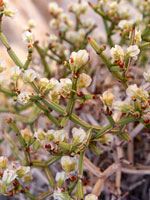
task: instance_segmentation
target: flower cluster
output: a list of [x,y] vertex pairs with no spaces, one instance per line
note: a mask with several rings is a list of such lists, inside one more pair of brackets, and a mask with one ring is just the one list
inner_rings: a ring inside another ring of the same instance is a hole
[[20,184],[20,180],[22,180],[24,182],[29,182],[33,179],[32,178],[30,171],[30,167],[26,166],[22,166],[18,163],[20,162],[15,161],[10,164],[9,165],[7,157],[1,156],[0,159],[0,169],[1,173],[0,178],[0,192],[3,194],[8,194],[12,193],[12,194],[17,192],[18,188],[21,191],[23,189]]

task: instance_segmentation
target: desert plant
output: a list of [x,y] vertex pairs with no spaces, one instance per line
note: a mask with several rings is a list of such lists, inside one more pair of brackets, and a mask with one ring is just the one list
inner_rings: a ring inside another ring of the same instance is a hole
[[[54,2],[49,3],[48,10],[52,18],[50,22],[50,27],[54,29],[56,34],[47,34],[47,41],[40,43],[34,34],[34,29],[37,23],[33,20],[29,20],[28,27],[23,31],[22,38],[27,46],[28,55],[24,64],[14,51],[3,32],[2,23],[5,17],[14,17],[15,12],[8,7],[9,3],[5,0],[0,0],[0,39],[7,51],[15,66],[11,67],[9,77],[3,74],[7,64],[4,60],[0,60],[0,92],[4,94],[5,104],[1,103],[0,113],[9,113],[5,120],[7,125],[1,143],[2,145],[5,140],[10,144],[13,155],[9,159],[5,156],[0,156],[0,192],[4,195],[12,196],[16,194],[22,193],[30,199],[44,199],[53,195],[53,199],[76,199],[97,200],[104,180],[116,172],[116,184],[117,188],[114,194],[121,196],[120,185],[122,165],[127,162],[118,152],[114,162],[103,172],[98,171],[86,158],[86,152],[95,152],[98,156],[104,153],[103,148],[99,148],[99,144],[113,149],[114,145],[130,142],[133,136],[129,133],[139,124],[148,129],[150,128],[150,71],[147,67],[149,62],[150,30],[149,26],[150,20],[150,1],[145,1],[103,0],[98,0],[96,5],[82,1],[74,2],[69,5],[69,11],[74,15],[75,21],[67,14]],[[99,58],[98,61],[101,69],[106,71],[111,80],[117,80],[111,90],[101,86],[102,90],[100,95],[96,91],[92,94],[90,86],[93,78],[97,72],[97,66],[93,66],[93,61]],[[44,172],[49,183],[50,189],[39,195],[31,194],[29,185],[32,181],[32,168],[38,168]],[[102,180],[98,190],[92,194],[87,194],[84,188],[84,161],[88,170],[91,166]],[[102,117],[97,121],[98,126],[83,120],[79,117],[82,112],[82,106],[87,104],[90,110],[90,101],[97,106],[101,107]],[[85,15],[89,6],[102,18],[106,33],[105,40],[101,40],[98,24],[91,19],[83,20],[81,15]],[[140,76],[138,86],[134,81],[134,77],[138,79],[138,75],[131,73],[134,64],[147,70],[143,73],[146,83]],[[56,173],[55,180],[50,168],[55,162],[60,163],[62,169]],[[34,54],[38,54],[40,68],[35,68]],[[39,122],[40,116],[49,121],[46,127]],[[91,56],[90,46],[95,50],[95,54]],[[121,95],[116,94],[115,85],[118,85],[118,91]],[[41,155],[45,154],[47,158],[45,161]],[[52,64],[58,69],[56,74]],[[128,124],[133,125],[129,132]],[[69,128],[66,126],[71,122]],[[98,101],[102,103],[96,105]]]

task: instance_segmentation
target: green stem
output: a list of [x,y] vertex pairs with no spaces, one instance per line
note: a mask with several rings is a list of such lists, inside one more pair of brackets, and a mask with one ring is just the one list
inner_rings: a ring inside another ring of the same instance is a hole
[[44,111],[45,114],[56,126],[58,129],[60,126],[60,125],[57,119],[52,115],[51,115],[49,110],[45,108],[42,104],[37,101],[35,103],[37,106],[38,107],[43,111]]
[[83,199],[84,195],[83,188],[83,184],[81,179],[79,178],[82,177],[83,175],[83,158],[84,152],[81,152],[79,158],[79,177],[77,188],[77,196],[79,199]]
[[55,184],[54,178],[53,177],[51,173],[49,168],[47,167],[43,169],[45,170],[44,171],[46,175],[48,180],[51,187],[54,188]]
[[31,200],[36,200],[36,197],[34,196],[26,190],[24,190],[24,192],[25,196],[29,198]]
[[[23,64],[22,63],[17,56],[13,50],[12,50],[10,45],[7,39],[3,33],[1,31],[0,33],[0,39],[4,46],[5,46],[10,57],[14,62],[15,64],[21,68],[23,68]],[[0,25],[1,27],[1,22]]]
[[43,200],[52,195],[53,193],[54,192],[50,190],[48,191],[43,193],[36,197],[36,200]]

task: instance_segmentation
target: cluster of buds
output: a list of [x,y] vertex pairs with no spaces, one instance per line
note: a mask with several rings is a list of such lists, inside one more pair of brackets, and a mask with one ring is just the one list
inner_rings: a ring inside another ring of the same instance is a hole
[[21,190],[22,188],[19,181],[21,178],[21,181],[25,182],[29,182],[32,179],[30,171],[30,167],[26,166],[22,166],[18,163],[20,162],[15,161],[10,164],[8,164],[8,159],[5,157],[1,156],[0,159],[0,168],[1,174],[0,179],[0,192],[5,195],[11,193],[15,192],[19,189]]
[[86,14],[84,13],[88,10],[88,6],[87,2],[82,2],[80,3],[71,3],[69,6],[69,11],[75,13],[77,15]]
[[49,9],[50,15],[51,13],[54,17],[50,22],[50,26],[55,29],[59,29],[60,32],[64,32],[68,31],[69,28],[72,27],[73,23],[72,20],[70,20],[68,15],[67,14],[63,12],[62,8],[58,7],[57,3],[53,2],[50,2],[52,3],[49,3]]

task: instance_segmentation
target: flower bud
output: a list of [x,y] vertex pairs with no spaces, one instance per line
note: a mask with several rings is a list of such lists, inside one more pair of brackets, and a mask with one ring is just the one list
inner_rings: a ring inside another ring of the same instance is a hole
[[91,84],[92,80],[90,76],[84,73],[81,73],[79,76],[77,83],[77,88],[79,88],[77,89],[86,88]]
[[89,194],[85,196],[85,200],[98,200],[98,197],[96,195],[92,194]]
[[78,15],[84,14],[87,10],[88,9],[88,5],[87,2],[75,3],[74,2],[70,4],[69,7],[69,11],[76,13]]
[[71,57],[70,55],[70,59],[69,61],[72,72],[74,72],[74,73],[78,71],[78,69],[79,69],[83,66],[84,66],[88,63],[89,59],[89,55],[87,51],[85,50],[80,50],[77,52],[72,52]]
[[31,131],[27,128],[23,129],[25,130],[21,130],[21,134],[25,141],[28,146],[29,146],[31,141],[33,137],[33,135]]
[[34,42],[34,37],[33,33],[29,31],[25,31],[22,35],[22,37],[23,41],[27,44],[33,44]]
[[23,74],[23,79],[24,83],[29,83],[34,81],[35,78],[36,80],[36,72],[34,71],[35,70],[30,69],[26,70]]
[[18,170],[17,168],[16,174],[17,174],[19,178],[21,178],[26,175],[26,174],[30,172],[30,167],[22,166],[20,166]]
[[64,184],[67,177],[67,174],[64,172],[57,172],[56,176],[55,180],[56,178],[57,185],[60,189]]
[[19,103],[24,105],[25,104],[29,102],[30,98],[28,93],[26,92],[22,92],[18,95],[17,100]]
[[61,85],[57,79],[53,78],[51,78],[48,85],[48,89],[51,91],[58,91],[58,93],[61,89]]
[[0,157],[0,169],[5,169],[7,166],[8,161],[7,157],[1,156]]
[[114,99],[114,95],[109,91],[105,91],[102,96],[103,99],[107,107],[111,107],[112,103],[112,102]]
[[30,19],[28,22],[28,25],[29,29],[36,28],[34,27],[38,24],[37,23],[34,19]]
[[10,71],[10,76],[12,80],[17,81],[19,78],[21,71],[19,67],[20,66],[15,66],[11,68]]
[[59,104],[60,95],[59,92],[55,91],[50,91],[49,95],[50,101],[55,102],[53,103]]
[[61,158],[61,164],[62,168],[66,171],[64,172],[70,172],[75,170],[76,168],[76,161],[74,157],[64,156]]
[[55,130],[48,130],[46,134],[46,138],[47,138],[49,142],[53,141],[55,137]]
[[35,137],[40,140],[44,140],[46,136],[46,134],[43,129],[39,129],[35,132],[34,137]]
[[66,95],[70,93],[72,88],[72,81],[68,78],[63,78],[65,79],[60,79],[60,83],[62,90],[62,95]]
[[62,13],[63,9],[62,11],[62,8],[59,8],[57,3],[53,2],[51,2],[50,4],[49,2],[48,8],[49,12],[54,15],[56,16]]
[[56,142],[59,141],[60,142],[67,141],[68,137],[68,132],[64,129],[59,130],[55,131],[54,138],[55,143]]
[[113,143],[114,139],[114,135],[110,134],[105,134],[105,135],[101,137],[101,142],[105,144],[110,145]]
[[121,46],[118,45],[114,45],[116,46],[111,48],[110,52],[112,59],[113,63],[115,60],[121,60],[121,62],[124,58],[124,52]]
[[81,128],[79,128],[79,129],[74,127],[72,130],[73,139],[73,143],[77,144],[82,143],[85,139],[87,135],[85,131]]
[[4,60],[0,60],[0,72],[3,72],[6,68],[6,61]]

